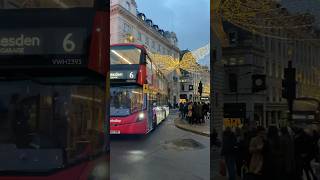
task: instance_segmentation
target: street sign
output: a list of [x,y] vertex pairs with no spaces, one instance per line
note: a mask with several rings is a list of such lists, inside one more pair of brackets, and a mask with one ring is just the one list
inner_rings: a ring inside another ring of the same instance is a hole
[[149,88],[148,84],[144,84],[143,87],[143,93],[148,93],[149,92]]

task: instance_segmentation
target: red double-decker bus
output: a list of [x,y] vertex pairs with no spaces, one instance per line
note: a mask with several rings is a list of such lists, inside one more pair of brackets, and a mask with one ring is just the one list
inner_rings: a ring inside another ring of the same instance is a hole
[[168,93],[167,80],[150,58],[144,46],[135,44],[117,44],[111,45],[110,56],[110,79],[111,85],[110,94],[111,98],[110,105],[110,134],[146,134],[157,127],[169,114],[168,99]]
[[85,180],[90,179],[103,180],[108,179],[109,139],[109,129],[108,104],[109,87],[107,82],[109,71],[109,30],[108,26],[109,22],[108,9],[109,3],[104,0],[85,0],[77,1],[61,0],[57,1],[49,0],[37,0],[27,1],[17,0],[8,2],[0,11],[0,154],[0,180]]

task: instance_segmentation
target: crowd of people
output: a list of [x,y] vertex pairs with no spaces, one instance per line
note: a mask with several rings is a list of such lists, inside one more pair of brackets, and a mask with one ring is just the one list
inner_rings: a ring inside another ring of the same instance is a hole
[[317,175],[311,167],[311,161],[319,162],[319,141],[320,133],[316,128],[283,127],[279,129],[275,126],[270,126],[266,129],[262,127],[251,128],[243,127],[242,129],[238,128],[226,128],[223,133],[221,154],[229,180],[237,180],[240,176],[242,180],[302,180],[304,176],[308,180],[317,180]]
[[207,117],[210,111],[210,104],[208,103],[200,102],[196,102],[188,101],[183,103],[181,102],[179,105],[180,117],[183,119],[188,121],[190,125],[191,124],[200,124],[205,123],[206,115]]

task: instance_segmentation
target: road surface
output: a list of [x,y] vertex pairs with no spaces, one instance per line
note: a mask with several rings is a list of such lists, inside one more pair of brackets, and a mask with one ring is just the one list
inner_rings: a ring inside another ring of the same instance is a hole
[[209,180],[210,174],[210,155],[209,137],[199,135],[179,129],[174,124],[174,120],[177,116],[177,112],[172,112],[164,122],[159,125],[157,129],[145,137],[117,136],[113,136],[111,142],[111,180]]

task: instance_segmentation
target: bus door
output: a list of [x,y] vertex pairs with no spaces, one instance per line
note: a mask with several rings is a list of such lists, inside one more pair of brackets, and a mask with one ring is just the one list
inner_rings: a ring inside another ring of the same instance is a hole
[[146,116],[148,116],[148,120],[149,128],[151,129],[155,128],[154,125],[155,124],[157,123],[153,123],[153,106],[152,95],[148,93],[146,96],[147,98],[147,102],[146,100],[147,104],[147,111],[148,115]]
[[152,119],[150,119],[149,106],[148,98],[148,94],[146,93],[144,93],[143,98],[144,106],[143,110],[147,110],[146,111],[147,114],[145,114],[148,125],[148,131],[152,130]]

